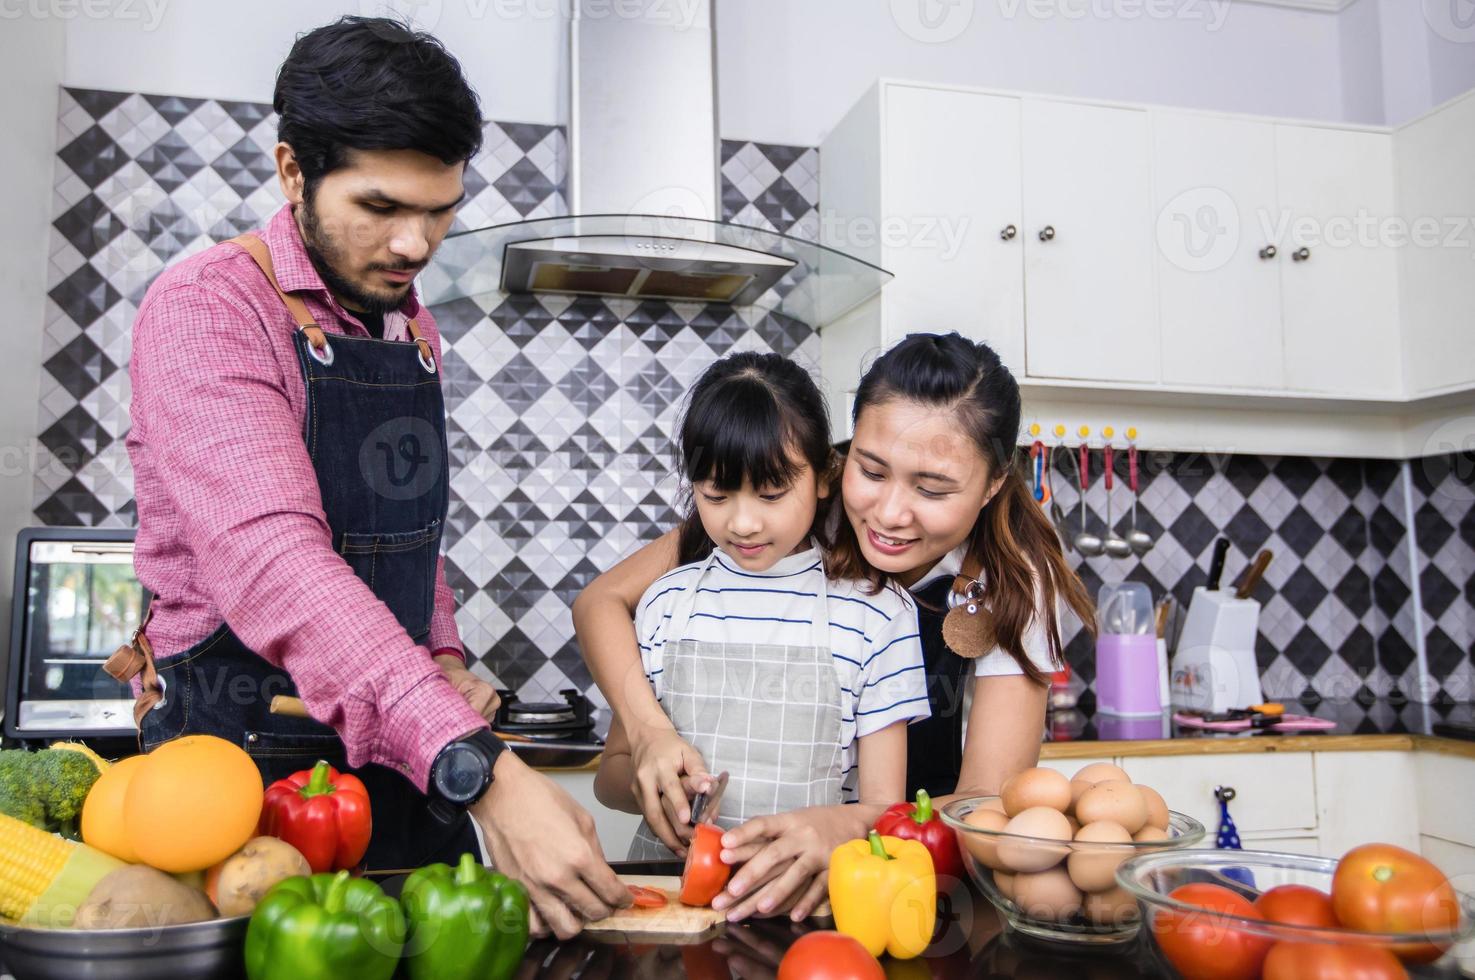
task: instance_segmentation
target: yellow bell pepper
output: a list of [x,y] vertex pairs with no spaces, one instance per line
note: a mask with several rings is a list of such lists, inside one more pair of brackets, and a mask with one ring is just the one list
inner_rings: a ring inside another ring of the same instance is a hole
[[872,830],[867,839],[852,840],[837,847],[831,856],[828,874],[829,895],[837,930],[858,940],[875,957],[886,951],[894,958],[907,959],[920,955],[930,943],[936,917],[936,881],[931,855],[922,842],[881,835]]

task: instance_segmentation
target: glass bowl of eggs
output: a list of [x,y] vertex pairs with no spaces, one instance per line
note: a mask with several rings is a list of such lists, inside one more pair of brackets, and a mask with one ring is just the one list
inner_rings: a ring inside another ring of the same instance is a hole
[[1187,815],[1169,810],[1161,796],[1149,787],[1131,782],[1123,770],[1105,762],[1084,767],[1072,777],[1047,768],[1028,769],[1009,778],[998,795],[956,800],[942,807],[941,818],[956,833],[969,876],[1015,931],[1040,939],[1081,944],[1108,945],[1130,942],[1141,928],[1137,901],[1115,882],[1116,868],[1136,855],[1196,846],[1205,836],[1205,826]]

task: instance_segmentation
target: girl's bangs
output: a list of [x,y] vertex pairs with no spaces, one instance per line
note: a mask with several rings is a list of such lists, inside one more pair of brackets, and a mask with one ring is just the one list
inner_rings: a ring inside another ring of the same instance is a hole
[[802,469],[792,456],[794,435],[769,390],[761,384],[726,384],[690,408],[683,426],[682,443],[686,447],[685,472],[691,483],[710,481],[721,491],[730,492],[741,488],[746,480],[754,488],[789,486]]

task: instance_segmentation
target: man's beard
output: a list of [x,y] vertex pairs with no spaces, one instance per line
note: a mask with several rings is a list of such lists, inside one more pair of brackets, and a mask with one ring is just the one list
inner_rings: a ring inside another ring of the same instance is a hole
[[[324,231],[321,222],[313,204],[313,195],[309,193],[304,198],[301,210],[301,231],[307,255],[325,285],[348,308],[373,314],[383,314],[397,309],[404,301],[412,286],[408,283],[400,290],[382,293],[368,292],[365,288],[350,281],[335,270],[346,261],[343,251],[335,245]],[[369,271],[385,268],[396,268],[377,264],[369,266]]]

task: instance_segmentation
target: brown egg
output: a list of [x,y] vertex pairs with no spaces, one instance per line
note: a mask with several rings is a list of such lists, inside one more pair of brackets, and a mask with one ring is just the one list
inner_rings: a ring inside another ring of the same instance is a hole
[[993,870],[993,878],[995,885],[1001,893],[1007,898],[1013,900],[1013,887],[1016,876],[1006,871],[998,870]]
[[[997,844],[994,839],[982,834],[965,833],[959,833],[965,847],[973,857],[986,866],[996,870],[1003,867],[997,853]],[[971,826],[990,831],[1002,831],[1009,822],[1009,818],[1000,811],[989,808],[981,807],[968,812],[963,821]]]
[[1082,906],[1083,896],[1064,869],[1056,867],[1039,872],[1017,874],[1014,881],[1014,902],[1027,916],[1052,921],[1064,921],[1079,913]]
[[1133,836],[1133,840],[1137,842],[1145,842],[1162,841],[1170,839],[1167,831],[1161,828],[1149,824],[1140,830]]
[[1071,803],[1070,781],[1062,774],[1049,768],[1038,767],[1019,772],[1006,781],[1000,793],[1005,812],[1012,817],[1032,807],[1049,807],[1063,812]]
[[1099,925],[1114,925],[1119,926],[1136,919],[1139,913],[1135,900],[1123,889],[1118,886],[1107,890],[1086,895],[1084,902],[1085,913],[1092,923]]
[[1148,814],[1147,821],[1148,826],[1167,830],[1169,826],[1170,815],[1169,810],[1162,796],[1155,790],[1145,785],[1135,784],[1146,802]]
[[1070,803],[1065,812],[1069,815],[1074,816],[1076,806],[1081,795],[1082,795],[1096,784],[1091,782],[1079,780],[1072,780],[1069,785],[1071,792],[1071,798]]
[[1114,887],[1114,875],[1118,866],[1131,855],[1130,850],[1118,847],[1089,847],[1091,843],[1128,844],[1133,839],[1122,826],[1112,822],[1102,821],[1084,825],[1075,837],[1076,844],[1067,858],[1068,873],[1073,883],[1084,892],[1097,892]]
[[[1063,842],[1059,847],[1032,841],[1012,841],[1004,837],[998,845],[998,859],[1009,870],[1020,872],[1040,872],[1058,863],[1069,850]],[[1008,834],[1047,839],[1064,842],[1071,839],[1069,822],[1060,811],[1047,807],[1035,807],[1024,810],[1010,820],[1003,831]]]
[[1072,781],[1079,781],[1089,783],[1097,783],[1111,780],[1131,782],[1130,778],[1124,770],[1110,763],[1094,763],[1084,767],[1071,777]]
[[1134,784],[1118,781],[1106,781],[1098,783],[1082,794],[1076,805],[1076,816],[1083,826],[1100,821],[1107,821],[1119,824],[1133,835],[1147,823],[1147,806],[1144,797]]

